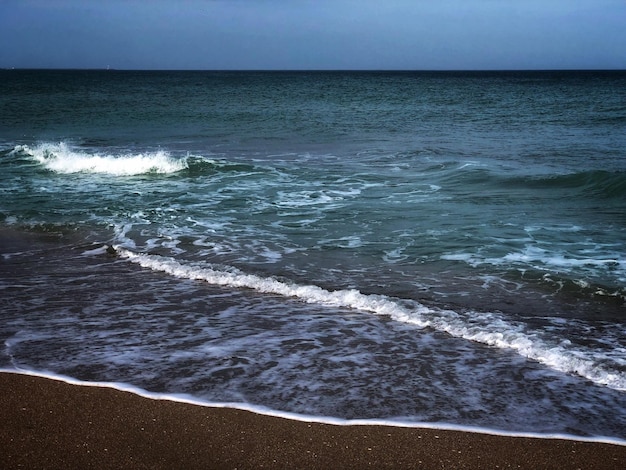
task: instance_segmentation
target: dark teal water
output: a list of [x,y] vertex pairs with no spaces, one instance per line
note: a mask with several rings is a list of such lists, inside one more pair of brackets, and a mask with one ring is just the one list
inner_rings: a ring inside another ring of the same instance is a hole
[[[3,365],[97,381],[126,382],[151,391],[190,394],[201,400],[245,403],[309,415],[442,422],[520,431],[557,432],[625,437],[626,410],[626,72],[539,72],[493,73],[0,71],[0,220],[3,243],[0,276],[3,304]],[[115,245],[118,256],[106,254],[106,245]]]

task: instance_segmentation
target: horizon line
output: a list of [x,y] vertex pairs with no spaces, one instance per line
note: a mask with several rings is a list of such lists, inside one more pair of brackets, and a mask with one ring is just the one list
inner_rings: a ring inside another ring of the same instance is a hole
[[467,73],[476,72],[480,73],[489,72],[602,72],[626,72],[626,68],[548,68],[528,69],[524,68],[482,69],[398,69],[393,68],[387,69],[365,69],[315,68],[309,69],[299,68],[291,69],[287,68],[281,69],[276,68],[258,69],[233,68],[197,69],[159,68],[150,69],[146,68],[112,68],[106,67],[0,67],[0,70],[7,71],[97,71],[124,72],[278,72],[284,72],[288,73],[299,72],[309,73],[314,72],[385,72],[412,73]]

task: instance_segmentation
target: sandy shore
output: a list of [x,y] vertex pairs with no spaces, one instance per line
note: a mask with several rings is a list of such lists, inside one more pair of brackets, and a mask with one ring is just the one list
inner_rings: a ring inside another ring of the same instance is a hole
[[508,437],[462,432],[379,426],[339,426],[295,421],[231,409],[213,408],[161,400],[153,400],[110,388],[77,386],[45,378],[0,372],[0,468],[100,468],[187,468],[320,468],[403,468],[448,469],[487,468],[622,469],[626,460],[626,446],[553,439]]

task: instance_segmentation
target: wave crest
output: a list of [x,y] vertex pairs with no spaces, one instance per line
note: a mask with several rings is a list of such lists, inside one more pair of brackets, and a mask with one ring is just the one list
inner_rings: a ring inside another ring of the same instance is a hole
[[109,154],[90,153],[74,149],[63,142],[58,143],[42,143],[32,148],[24,145],[15,147],[14,153],[27,155],[50,171],[61,174],[88,173],[103,174],[117,176],[128,176],[144,174],[172,174],[188,168],[188,163],[186,158],[179,159],[171,157],[168,152],[161,150],[154,152],[115,155]]

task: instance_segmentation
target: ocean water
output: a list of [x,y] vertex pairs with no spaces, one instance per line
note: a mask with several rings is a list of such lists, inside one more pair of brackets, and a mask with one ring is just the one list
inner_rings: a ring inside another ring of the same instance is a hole
[[0,70],[0,368],[63,376],[83,381],[122,383],[154,393],[322,418],[465,426],[504,431],[626,438],[626,72],[173,72]]

